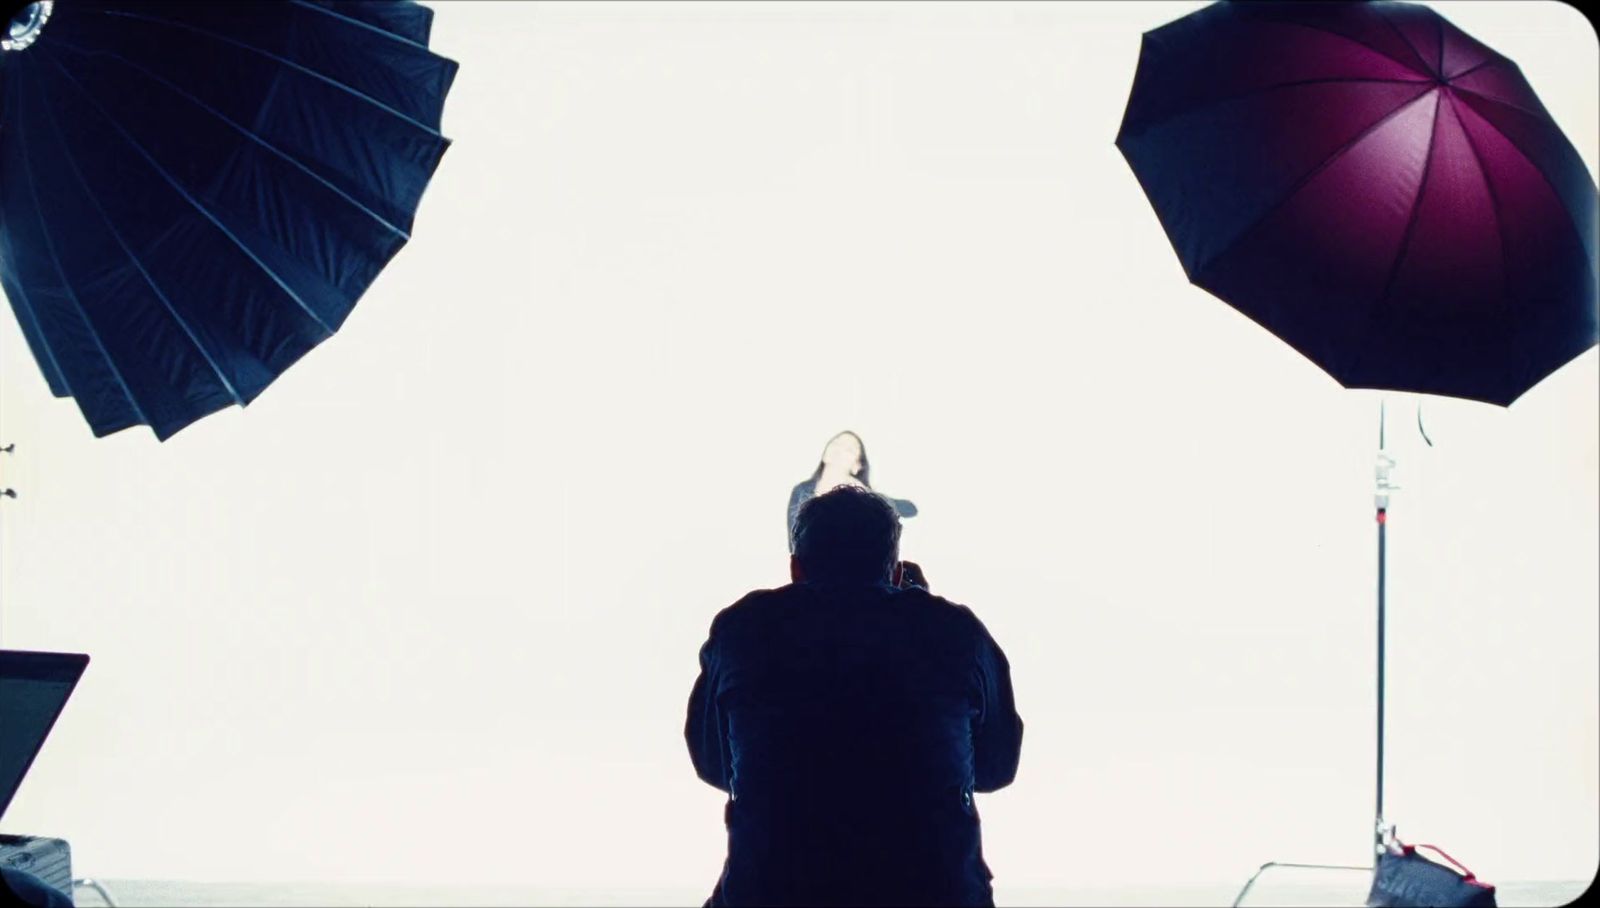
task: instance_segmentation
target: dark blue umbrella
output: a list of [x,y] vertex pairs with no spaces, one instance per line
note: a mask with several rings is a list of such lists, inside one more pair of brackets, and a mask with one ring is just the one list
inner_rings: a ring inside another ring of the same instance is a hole
[[432,12],[412,2],[164,2],[99,0],[16,5],[0,51],[0,280],[53,394],[75,398],[96,436],[147,423],[162,440],[210,412],[250,402],[301,356],[339,329],[361,295],[408,238],[419,199],[449,143],[439,132],[441,111],[458,65],[428,50]]

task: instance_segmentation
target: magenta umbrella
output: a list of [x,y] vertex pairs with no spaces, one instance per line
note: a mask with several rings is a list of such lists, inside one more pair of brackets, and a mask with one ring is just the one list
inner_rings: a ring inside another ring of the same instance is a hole
[[[1600,195],[1583,162],[1513,63],[1420,4],[1377,2],[1219,2],[1145,34],[1130,100],[1117,139],[1192,282],[1211,292],[1301,352],[1345,386],[1438,394],[1505,406],[1597,342],[1597,211]],[[1380,866],[1394,828],[1384,820],[1385,531],[1391,486],[1380,415],[1376,500],[1378,534],[1376,804],[1374,843]]]
[[1596,343],[1597,189],[1581,159],[1513,63],[1421,5],[1395,2],[1220,2],[1147,33],[1117,145],[1133,168],[1192,282],[1229,303],[1304,354],[1345,386],[1431,393],[1507,405],[1550,373]]

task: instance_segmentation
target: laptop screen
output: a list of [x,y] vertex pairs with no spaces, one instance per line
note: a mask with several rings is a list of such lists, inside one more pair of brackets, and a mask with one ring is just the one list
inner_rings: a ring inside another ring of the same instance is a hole
[[3,815],[89,661],[87,655],[0,650],[0,815]]

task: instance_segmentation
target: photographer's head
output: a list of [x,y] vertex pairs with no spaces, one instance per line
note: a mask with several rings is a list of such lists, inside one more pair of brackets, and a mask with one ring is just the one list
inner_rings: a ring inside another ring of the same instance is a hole
[[795,552],[791,559],[791,575],[795,580],[837,586],[863,586],[891,583],[897,561],[901,524],[893,505],[883,497],[860,486],[841,486],[809,500],[800,508],[795,525]]

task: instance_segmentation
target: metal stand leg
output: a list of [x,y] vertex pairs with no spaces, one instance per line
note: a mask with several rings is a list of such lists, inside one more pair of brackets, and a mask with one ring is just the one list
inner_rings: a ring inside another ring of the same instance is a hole
[[73,895],[75,900],[75,893],[78,888],[86,888],[93,889],[109,908],[116,908],[117,904],[109,892],[97,881],[91,878],[73,879],[71,884],[74,891]]
[[1367,872],[1372,869],[1364,866],[1315,864],[1280,862],[1273,862],[1264,863],[1248,880],[1238,894],[1232,904],[1232,908],[1237,908],[1260,876],[1269,869],[1280,867],[1307,869],[1329,869]]

